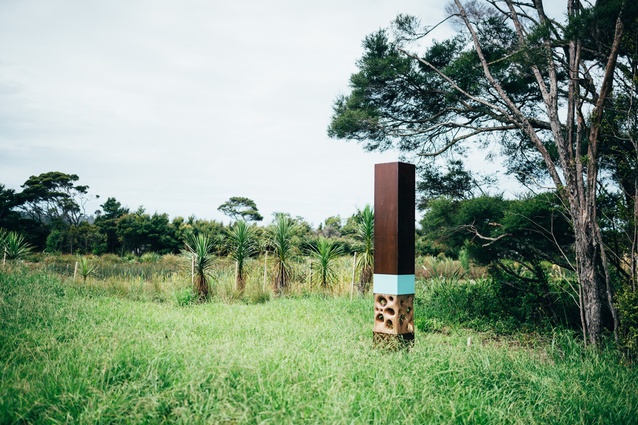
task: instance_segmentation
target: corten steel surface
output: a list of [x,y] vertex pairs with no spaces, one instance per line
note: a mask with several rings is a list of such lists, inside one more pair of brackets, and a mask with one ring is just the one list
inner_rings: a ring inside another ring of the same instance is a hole
[[375,223],[374,236],[374,274],[407,275],[414,274],[415,238],[415,165],[395,161],[394,163],[375,164],[375,177],[374,216]]

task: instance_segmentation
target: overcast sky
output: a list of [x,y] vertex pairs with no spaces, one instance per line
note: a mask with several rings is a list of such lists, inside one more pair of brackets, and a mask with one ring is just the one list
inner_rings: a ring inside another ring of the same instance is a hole
[[18,191],[29,176],[55,170],[76,175],[100,200],[89,207],[91,213],[110,196],[134,210],[143,205],[148,212],[229,221],[216,208],[234,195],[254,199],[267,224],[275,211],[303,217],[315,226],[331,215],[349,216],[373,201],[373,164],[398,160],[397,153],[366,154],[357,143],[330,139],[326,134],[335,97],[348,92],[348,81],[362,52],[363,37],[388,24],[399,13],[418,14],[426,25],[442,19],[444,2],[439,0],[333,0],[311,1],[289,0],[109,0],[0,0],[0,183]]

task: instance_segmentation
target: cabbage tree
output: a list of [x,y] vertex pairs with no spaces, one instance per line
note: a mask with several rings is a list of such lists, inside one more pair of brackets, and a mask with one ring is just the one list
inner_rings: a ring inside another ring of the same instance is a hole
[[284,214],[277,214],[274,224],[269,229],[269,243],[273,251],[276,263],[276,277],[273,285],[273,289],[276,294],[282,294],[288,285],[291,271],[291,262],[293,258],[295,248],[293,242],[294,230],[294,224],[291,218]]
[[255,231],[253,227],[248,226],[246,222],[239,219],[231,229],[226,232],[230,247],[230,255],[236,262],[237,271],[236,274],[236,288],[240,293],[244,291],[245,287],[244,269],[245,261],[256,252],[255,235]]
[[10,260],[17,260],[22,259],[30,253],[32,252],[33,248],[26,240],[24,236],[14,231],[7,231],[3,229],[0,229],[0,250],[3,259]]
[[342,252],[342,246],[335,244],[333,240],[320,236],[311,250],[311,254],[318,264],[318,271],[322,289],[323,288],[327,288],[329,283],[335,279],[337,275],[334,269],[334,261]]
[[213,253],[214,243],[213,239],[203,234],[198,234],[190,237],[186,245],[187,251],[193,260],[194,267],[195,291],[200,302],[207,301],[209,294],[209,272],[212,267],[214,258]]
[[357,219],[356,237],[360,244],[360,248],[356,251],[359,253],[356,266],[360,273],[359,277],[358,288],[360,294],[365,294],[369,289],[373,278],[374,258],[374,252],[373,248],[374,240],[374,213],[370,205],[366,205],[359,215]]

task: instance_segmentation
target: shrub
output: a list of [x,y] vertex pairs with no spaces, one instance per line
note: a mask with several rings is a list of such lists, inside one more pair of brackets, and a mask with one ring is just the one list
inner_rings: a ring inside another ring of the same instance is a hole
[[463,268],[466,272],[470,272],[470,261],[468,248],[465,246],[460,250],[459,255],[459,260]]
[[214,241],[206,235],[200,234],[192,237],[190,239],[186,246],[188,253],[194,261],[194,276],[197,295],[200,302],[204,301],[208,298],[209,292],[209,282],[208,275],[213,263],[214,256],[212,255]]
[[162,256],[154,252],[149,252],[142,254],[139,259],[140,263],[158,263],[162,258]]
[[479,330],[483,330],[496,328],[503,332],[509,332],[516,329],[516,324],[511,316],[506,313],[507,309],[498,293],[498,288],[491,279],[465,280],[441,277],[417,281],[416,310],[418,314],[415,325],[422,331],[437,330],[444,323],[454,326],[470,326]]
[[196,299],[196,295],[192,287],[188,287],[184,288],[178,289],[174,292],[175,301],[177,305],[184,306],[194,303]]
[[616,305],[620,319],[620,331],[619,333],[621,346],[627,355],[632,358],[638,356],[638,292],[635,292],[630,289],[626,288],[616,296]]
[[247,302],[251,304],[261,304],[267,302],[271,299],[271,295],[269,291],[265,288],[259,285],[253,285],[248,288],[244,295]]
[[33,248],[26,240],[24,236],[14,231],[7,232],[3,229],[0,229],[0,250],[3,258],[10,260],[18,260],[23,259],[32,252]]
[[78,263],[77,261],[78,268],[78,272],[83,279],[83,283],[86,283],[88,277],[95,273],[97,267],[88,258],[83,256],[78,258]]
[[316,242],[316,245],[312,247],[310,254],[315,261],[318,267],[318,277],[320,281],[320,285],[322,289],[328,288],[329,283],[336,280],[337,274],[335,268],[334,261],[342,252],[341,247],[335,244],[330,240],[321,236]]

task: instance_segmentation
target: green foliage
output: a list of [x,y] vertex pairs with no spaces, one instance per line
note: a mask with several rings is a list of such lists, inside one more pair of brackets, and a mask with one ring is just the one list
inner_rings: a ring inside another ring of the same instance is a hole
[[[175,277],[187,271],[188,275],[184,277],[190,284],[190,261],[182,256],[172,255],[157,256],[156,254],[146,254],[141,257],[132,256],[126,257],[120,257],[112,254],[90,257],[96,268],[93,274],[96,280],[111,282],[115,281],[120,282],[124,285],[128,282],[149,281],[170,281]],[[52,255],[41,255],[32,255],[33,266],[48,272],[65,277],[72,277],[74,272],[74,265],[77,260],[76,256],[56,254]]]
[[616,304],[620,319],[620,330],[619,332],[621,345],[623,349],[629,357],[634,359],[638,357],[638,292],[634,291],[629,288],[624,288],[616,297]]
[[328,288],[330,283],[336,278],[336,274],[333,262],[342,252],[341,248],[332,241],[323,237],[319,237],[315,245],[311,251],[311,255],[314,259],[318,267],[318,271],[317,271],[320,282],[320,286],[324,289]]
[[194,216],[190,216],[186,219],[179,217],[174,218],[171,224],[171,228],[174,229],[176,239],[183,243],[187,242],[195,234],[202,234],[206,235],[214,241],[216,250],[215,253],[220,256],[224,256],[228,255],[226,244],[223,243],[225,235],[225,228],[222,222],[211,220],[198,219]]
[[78,224],[84,218],[83,205],[87,202],[88,186],[75,184],[79,179],[78,175],[58,172],[48,172],[35,176],[31,176],[22,186],[23,190],[19,195],[23,211],[44,228],[48,228],[51,223]]
[[96,272],[96,267],[90,259],[84,256],[78,258],[77,262],[78,268],[78,272],[83,279],[83,283],[86,284],[88,277],[92,275]]
[[[423,32],[419,36],[413,25],[403,26],[407,19],[414,23],[417,19],[403,16],[399,18],[399,25],[387,30],[380,30],[366,37],[363,42],[364,52],[357,64],[359,71],[350,77],[351,93],[335,100],[334,112],[328,132],[331,137],[357,140],[363,144],[364,149],[382,151],[390,148],[413,154],[427,146],[428,152],[455,150],[449,148],[451,133],[469,125],[473,128],[492,128],[494,112],[476,98],[491,98],[490,85],[482,71],[477,53],[468,46],[467,34],[462,34],[443,41],[434,40],[420,57],[438,69],[440,73],[401,52],[411,41],[421,39]],[[488,19],[477,21],[478,32],[486,58],[491,64],[492,74],[503,86],[514,101],[528,102],[541,100],[534,91],[531,67],[519,66],[514,62],[521,59],[511,53],[518,50],[518,41],[514,32],[503,19]],[[454,190],[462,195],[469,189],[468,184],[473,178],[454,165],[444,191]],[[475,98],[469,99],[456,88],[458,87]],[[456,83],[455,88],[443,74]]]
[[467,247],[464,246],[459,252],[459,260],[461,263],[465,271],[469,271],[470,269],[470,262],[469,253]]
[[342,234],[342,221],[341,217],[337,215],[337,216],[328,217],[319,226],[318,231],[323,237],[330,238],[339,238]]
[[142,263],[156,263],[160,261],[162,257],[160,254],[153,252],[148,252],[143,254],[139,257],[139,261]]
[[267,288],[263,286],[259,285],[254,285],[250,287],[245,293],[246,301],[250,304],[262,304],[267,302],[271,300],[271,295]]
[[6,188],[5,185],[0,183],[0,228],[11,230],[17,230],[21,225],[21,219],[19,214],[15,210],[22,202],[18,195],[15,192],[15,190]]
[[63,251],[67,245],[66,242],[66,232],[62,230],[58,229],[52,229],[48,235],[46,239],[45,252],[50,253],[59,253]]
[[253,221],[259,221],[263,220],[263,216],[259,212],[257,207],[254,201],[245,197],[231,197],[230,199],[218,207],[219,211],[228,216],[234,220]]
[[477,187],[486,186],[485,182],[478,183],[472,173],[464,169],[463,162],[459,160],[448,160],[445,174],[441,172],[441,168],[435,164],[425,164],[419,168],[419,178],[416,189],[421,195],[418,206],[420,210],[425,210],[430,200],[442,197],[458,200],[472,198]]
[[367,293],[372,282],[374,266],[374,213],[372,208],[368,203],[358,216],[356,231],[356,237],[360,245],[357,249],[358,254],[356,267],[359,271],[358,291],[361,295]]
[[[633,111],[636,94],[634,93],[615,93],[609,101],[611,106],[605,110],[599,145],[600,149],[601,167],[606,168],[608,181],[601,189],[601,193],[597,200],[599,211],[598,216],[603,237],[610,252],[609,261],[626,286],[634,286],[638,279],[638,269],[630,265],[638,263],[638,218],[636,214],[638,202],[638,149],[638,121]],[[634,89],[638,91],[638,80],[634,76],[626,75],[633,82]],[[634,51],[633,67],[638,66],[638,52]],[[615,185],[619,190],[613,190]]]
[[[350,96],[343,96],[338,98],[334,105],[334,114],[328,132],[331,137],[349,138],[364,142],[365,150],[385,150],[392,146],[387,133],[383,127],[385,115],[383,109],[379,104],[388,99],[392,105],[392,98],[397,98],[397,93],[392,90],[392,82],[401,76],[411,81],[414,74],[408,74],[410,67],[410,61],[400,55],[396,48],[389,40],[385,31],[380,31],[366,37],[363,42],[365,51],[364,56],[359,60],[358,65],[361,71],[351,76],[350,81],[352,92]],[[366,95],[370,89],[379,89],[382,93],[378,100]]]
[[563,281],[550,279],[549,270],[540,263],[528,264],[512,262],[500,262],[490,267],[490,274],[492,278],[495,292],[500,298],[508,302],[506,310],[507,314],[518,323],[534,324],[540,327],[555,326],[562,326],[577,329],[580,325],[578,305],[575,301],[578,295],[573,290],[575,282],[571,282],[573,286],[563,285]]
[[437,277],[418,282],[415,310],[420,312],[415,322],[417,329],[424,331],[440,331],[442,326],[465,326],[484,331],[491,330],[502,333],[511,333],[520,327],[522,323],[516,322],[509,314],[504,314],[507,308],[507,302],[499,297],[498,292],[490,279],[482,279],[465,281],[455,277]]
[[129,213],[130,212],[128,208],[122,206],[121,203],[114,198],[109,197],[105,203],[101,204],[102,210],[103,212],[98,215],[95,220],[95,225],[100,229],[101,233],[105,235],[106,239],[105,243],[106,247],[105,251],[112,253],[118,252],[122,245],[117,233],[117,222],[119,218]]
[[214,257],[212,253],[214,244],[212,239],[205,235],[200,234],[192,237],[190,241],[186,243],[186,248],[194,264],[195,291],[200,302],[207,301],[209,294],[209,272],[213,265]]
[[[420,238],[418,244],[427,246],[424,251],[437,254],[442,251],[447,257],[457,258],[461,249],[465,246],[469,248],[465,241],[474,241],[473,245],[481,246],[485,243],[476,236],[481,235],[492,237],[499,237],[501,229],[498,225],[502,220],[508,202],[501,197],[483,196],[466,200],[454,200],[447,198],[438,198],[431,201],[428,205],[428,209],[421,220]],[[484,255],[477,248],[476,255]]]
[[[601,61],[612,44],[614,29],[617,20],[620,16],[624,26],[625,37],[620,45],[620,56],[636,56],[636,51],[631,49],[635,46],[635,38],[631,39],[638,31],[638,5],[634,2],[630,2],[618,0],[609,0],[602,2],[597,2],[596,7],[584,8],[570,19],[566,28],[567,36],[581,38],[587,45],[586,58],[591,61]],[[622,8],[622,14],[618,14]]]
[[505,200],[499,197],[482,197],[459,201],[441,198],[432,201],[423,217],[419,244],[429,244],[429,250],[443,252],[462,261],[464,270],[470,270],[470,260],[480,266],[487,266],[499,295],[510,302],[509,314],[519,321],[529,323],[547,321],[555,325],[559,323],[571,325],[579,322],[573,318],[579,315],[573,308],[569,297],[574,295],[570,286],[553,285],[549,276],[550,264],[569,269],[569,260],[574,261],[571,246],[573,242],[573,234],[557,196],[549,192],[536,196],[514,200]]
[[184,306],[189,305],[195,302],[197,298],[195,293],[192,287],[188,287],[182,288],[176,290],[174,294],[176,304],[179,306]]
[[159,254],[174,253],[178,252],[180,244],[176,234],[176,229],[171,223],[167,214],[161,214],[155,213],[152,215],[145,213],[144,209],[140,208],[136,212],[125,214],[117,219],[116,233],[123,246],[124,250],[140,255],[146,252],[154,252]]
[[[558,266],[542,265],[543,269],[530,271],[521,263],[509,262],[508,267],[516,272],[509,274],[493,265],[486,269],[470,263],[470,269],[466,270],[462,262],[441,255],[437,257],[428,256],[416,258],[416,278],[428,288],[422,302],[426,303],[427,310],[432,312],[432,321],[439,323],[441,318],[448,318],[444,321],[475,327],[482,330],[493,329],[516,329],[522,326],[531,329],[547,330],[556,327],[562,327],[576,330],[581,326],[577,302],[578,294],[574,292],[576,281],[574,273],[565,271]],[[536,275],[544,276],[544,280],[537,280]]]
[[0,251],[3,259],[10,260],[19,260],[23,259],[33,251],[33,246],[27,242],[24,236],[14,231],[7,231],[4,229],[0,228]]
[[253,227],[248,226],[246,222],[239,219],[231,229],[227,231],[227,235],[230,246],[230,255],[236,262],[237,271],[236,272],[236,289],[239,293],[243,292],[245,288],[244,265],[246,260],[257,251],[255,244],[255,231]]
[[107,236],[101,232],[99,227],[84,221],[77,225],[63,226],[57,226],[51,230],[46,241],[46,252],[63,252],[85,254],[100,254],[106,252],[106,248]]
[[296,249],[293,243],[293,237],[296,229],[291,218],[283,214],[277,214],[275,221],[269,228],[269,244],[274,253],[276,264],[276,274],[273,288],[276,294],[282,294],[284,290],[288,287],[291,270],[291,263],[295,254]]

